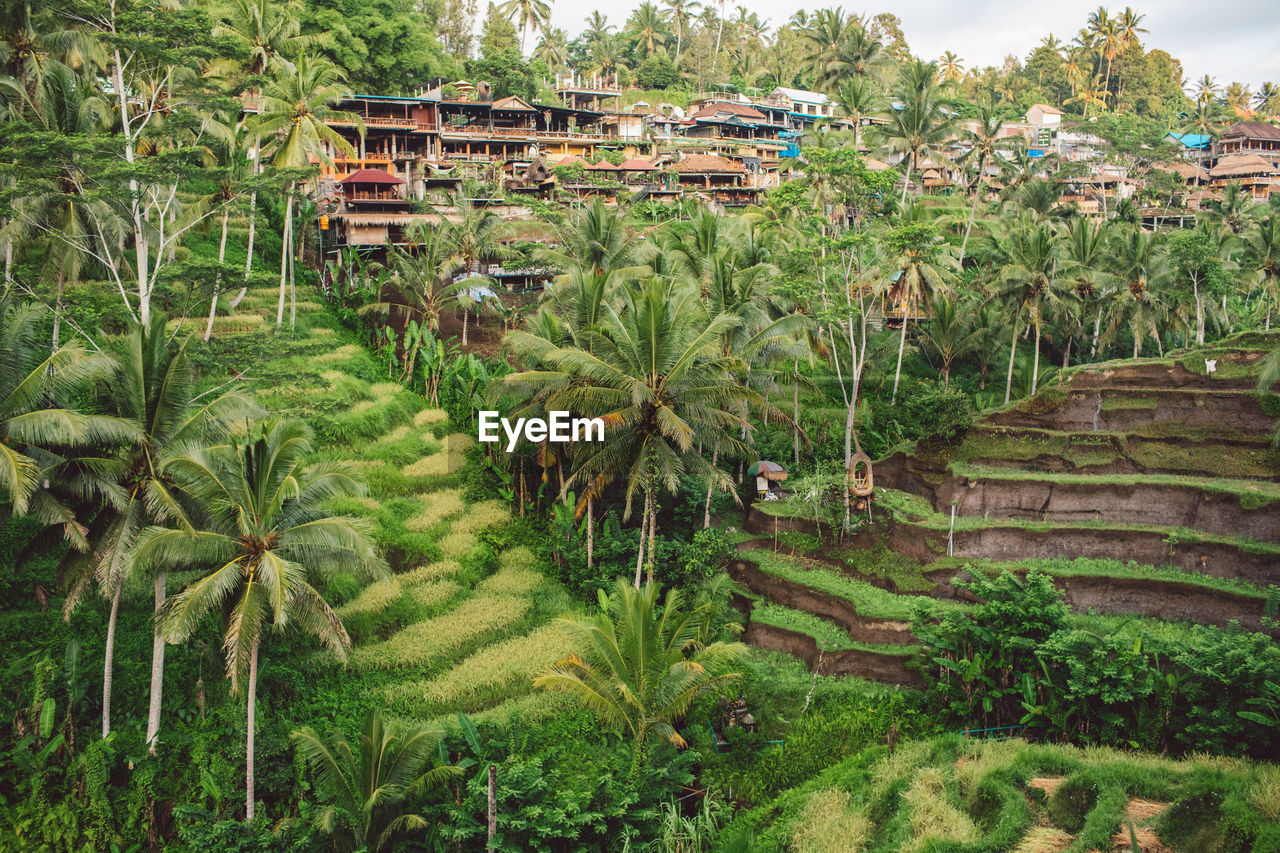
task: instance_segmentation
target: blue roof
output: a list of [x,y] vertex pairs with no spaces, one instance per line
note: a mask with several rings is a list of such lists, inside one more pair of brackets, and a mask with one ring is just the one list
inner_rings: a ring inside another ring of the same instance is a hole
[[1168,132],[1165,137],[1187,148],[1203,149],[1208,147],[1212,140],[1211,136],[1203,134],[1189,133],[1180,133]]

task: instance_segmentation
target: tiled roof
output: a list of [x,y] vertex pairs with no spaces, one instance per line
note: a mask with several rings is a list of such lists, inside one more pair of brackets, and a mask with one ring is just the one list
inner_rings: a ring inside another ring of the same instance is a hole
[[691,154],[685,156],[679,163],[675,164],[676,171],[680,173],[730,172],[740,172],[745,171],[744,167],[740,164],[717,155],[705,154]]

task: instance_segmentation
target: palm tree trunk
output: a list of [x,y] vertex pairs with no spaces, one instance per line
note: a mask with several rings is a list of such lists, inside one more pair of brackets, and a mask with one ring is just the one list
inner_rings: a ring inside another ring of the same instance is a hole
[[796,357],[793,364],[793,464],[798,466],[800,459],[800,437],[798,395],[798,357]]
[[[983,180],[980,172],[976,190],[962,242],[959,261],[962,267],[966,255],[967,244],[974,221],[976,213],[976,208],[981,198]],[[982,163],[978,168],[982,169]]]
[[1034,342],[1033,371],[1032,375],[1031,396],[1036,394],[1038,379],[1039,345],[1041,336],[1041,327],[1039,321],[1034,324],[1035,337]]
[[122,589],[122,584],[118,584],[113,594],[108,623],[104,654],[104,667],[102,717],[102,735],[104,739],[110,734],[110,713],[113,667],[113,661],[118,612]]
[[260,635],[253,640],[249,665],[247,709],[246,762],[246,825],[253,822],[255,811],[255,801],[254,792],[255,784],[254,771],[256,688]]
[[286,203],[285,219],[282,232],[282,250],[279,293],[276,327],[278,329],[282,326],[285,301],[289,255],[291,251],[292,235],[292,219],[293,195],[290,191]]
[[593,499],[589,497],[587,501],[587,567],[591,568],[593,564],[594,536]]
[[642,518],[634,585],[636,589],[640,588],[641,579],[645,553],[645,540],[649,511],[652,499],[652,495],[650,491],[646,490],[645,503]]
[[[296,287],[295,283],[296,261],[296,256],[291,247],[289,266],[290,320],[290,328],[291,332],[294,330],[296,321]],[[290,232],[291,244],[293,239],[292,228],[291,227]]]
[[647,560],[647,583],[652,584],[654,580],[655,556],[656,520],[656,511],[657,513],[656,501],[653,501],[650,510],[649,533]]
[[469,309],[464,308],[464,323],[462,333],[462,346],[466,347],[468,344],[468,329]]
[[1095,316],[1095,321],[1092,338],[1090,357],[1091,361],[1096,359],[1100,332],[1100,327],[1102,316],[1102,307],[1100,305]]
[[156,620],[153,629],[153,650],[149,708],[146,736],[149,752],[153,755],[157,754],[157,740],[162,700],[165,643],[160,631],[159,618],[166,599],[166,572],[157,572],[154,584],[154,609]]
[[909,313],[909,303],[908,301],[902,322],[902,329],[895,373],[895,378],[893,390],[891,397],[891,406],[896,402],[896,396],[899,386],[900,374],[905,346],[905,342]]
[[[713,488],[713,485],[709,483],[707,491],[704,513],[704,529],[709,528],[711,523],[710,506]],[[718,459],[718,447],[713,449],[713,456],[711,464],[714,469],[716,467]]]
[[56,289],[56,297],[52,331],[52,351],[56,352],[59,346],[63,304],[63,294],[65,277],[60,270],[57,280]]
[[1203,301],[1198,288],[1198,283],[1193,277],[1193,294],[1195,302],[1196,312],[1196,341],[1197,345],[1203,346],[1204,342],[1204,333],[1205,329]]
[[229,308],[233,310],[238,306],[245,296],[248,290],[253,260],[253,251],[256,227],[256,191],[252,191],[250,198],[246,265],[244,279],[241,290],[229,303]]
[[1004,404],[1006,405],[1010,402],[1012,378],[1014,362],[1016,351],[1016,345],[1019,331],[1016,316],[1015,318],[1011,346],[1011,350],[1008,368],[1005,399],[1004,397]]
[[206,343],[210,340],[216,313],[221,281],[221,265],[224,263],[228,229],[229,208],[224,208],[221,226],[221,236],[218,260],[219,264],[219,271],[215,279],[215,285],[206,328],[203,339]]
[[900,208],[905,207],[905,203],[912,169],[914,160],[914,154],[910,154],[909,157],[907,170],[904,177],[904,184],[900,204]]

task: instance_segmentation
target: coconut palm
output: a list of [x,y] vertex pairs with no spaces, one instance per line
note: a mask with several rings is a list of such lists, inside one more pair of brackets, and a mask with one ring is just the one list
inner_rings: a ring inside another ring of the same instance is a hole
[[627,23],[625,33],[635,41],[637,47],[646,58],[652,56],[665,44],[667,36],[663,26],[662,14],[654,3],[644,0],[633,12]]
[[862,150],[862,118],[879,107],[884,96],[880,86],[873,78],[856,76],[844,78],[835,89],[834,98],[837,106],[850,117],[854,125],[854,144],[856,149]]
[[406,235],[412,243],[412,251],[390,245],[385,267],[389,272],[383,285],[379,300],[360,309],[362,313],[376,314],[383,317],[396,315],[397,324],[404,324],[411,320],[432,333],[439,332],[441,316],[453,307],[459,285],[452,278],[463,263],[456,255],[447,232],[417,222]]
[[69,449],[126,443],[138,437],[133,427],[112,417],[81,412],[69,405],[92,383],[109,375],[115,364],[108,355],[88,352],[78,341],[66,343],[50,354],[46,337],[48,312],[42,305],[18,303],[9,291],[0,296],[0,495],[14,515],[28,515],[47,525],[61,525],[66,540],[81,550],[88,548],[84,527],[75,520],[73,513],[48,491],[48,474],[66,460]]
[[937,63],[916,60],[903,66],[896,94],[903,107],[893,109],[889,124],[884,131],[892,145],[905,153],[906,170],[900,204],[905,205],[907,191],[913,169],[918,166],[921,155],[938,147],[948,138],[953,118],[946,110],[937,90]]
[[546,26],[550,20],[550,3],[545,0],[507,0],[498,6],[498,11],[516,24],[521,33],[520,49],[523,55],[525,44],[525,37],[530,29],[540,29]]
[[701,3],[688,0],[663,0],[663,5],[667,7],[666,13],[670,20],[676,35],[677,42],[674,61],[678,66],[682,53],[683,37],[688,28],[690,22],[701,7]]
[[826,90],[837,87],[850,77],[862,80],[870,79],[887,59],[880,37],[867,29],[863,22],[855,19],[849,22],[833,49],[825,52],[825,57],[815,79],[815,85]]
[[938,59],[940,82],[954,82],[960,80],[964,75],[963,60],[957,55],[951,51],[947,51]]
[[569,37],[564,29],[544,26],[542,30],[542,36],[534,50],[533,57],[545,63],[550,70],[554,71],[565,66],[568,60],[568,53]]
[[978,110],[977,125],[974,129],[964,131],[964,138],[968,149],[960,159],[961,163],[974,163],[975,177],[971,185],[973,198],[960,250],[960,264],[964,261],[977,208],[983,196],[983,189],[986,179],[985,171],[988,164],[994,162],[999,153],[1014,146],[1009,137],[1002,137],[1003,120],[998,117],[990,104],[980,104]]
[[1216,81],[1211,75],[1206,74],[1194,83],[1194,100],[1197,105],[1206,105],[1217,101],[1220,94],[1220,89]]
[[1112,245],[1113,272],[1120,284],[1113,295],[1109,311],[1110,321],[1103,339],[1112,340],[1120,329],[1127,326],[1133,338],[1133,357],[1138,358],[1143,340],[1151,337],[1161,352],[1160,325],[1169,314],[1169,309],[1162,295],[1168,272],[1167,258],[1162,251],[1158,236],[1136,228],[1127,228],[1116,236]]
[[246,823],[254,818],[254,741],[258,658],[265,628],[280,632],[296,625],[344,661],[351,642],[341,622],[312,583],[339,570],[362,570],[374,576],[385,574],[387,565],[377,553],[364,520],[331,515],[326,508],[335,497],[360,494],[364,489],[342,463],[320,463],[307,468],[304,461],[313,449],[308,428],[298,423],[272,419],[252,427],[247,435],[228,444],[197,450],[169,463],[174,478],[200,508],[193,530],[148,527],[139,538],[135,561],[145,569],[201,567],[209,571],[168,602],[160,620],[166,642],[184,642],[196,631],[210,610],[224,615],[223,647],[233,694],[247,693],[246,780]]
[[1106,296],[1115,278],[1108,272],[1111,262],[1108,246],[1108,228],[1105,221],[1091,222],[1087,218],[1079,217],[1072,220],[1062,242],[1062,275],[1065,283],[1071,286],[1082,309],[1095,308],[1090,357],[1096,356]]
[[717,344],[737,319],[719,314],[708,322],[699,307],[700,289],[653,277],[643,282],[621,286],[616,305],[605,302],[595,327],[582,330],[582,346],[553,347],[546,340],[519,331],[508,335],[507,344],[518,353],[528,351],[552,371],[522,372],[503,378],[507,387],[552,387],[548,407],[605,419],[605,441],[586,445],[566,486],[596,497],[611,483],[625,481],[625,519],[630,517],[634,498],[641,492],[645,497],[635,583],[639,586],[646,549],[643,535],[648,528],[648,571],[652,578],[656,529],[656,494],[661,488],[673,493],[686,473],[716,485],[730,485],[731,480],[696,453],[696,441],[720,448],[729,456],[743,456],[748,450],[733,432],[743,424],[742,401],[760,407],[762,400],[738,382],[739,359],[720,354]]
[[1260,221],[1257,227],[1251,230],[1245,235],[1248,267],[1256,270],[1257,281],[1263,292],[1267,305],[1265,323],[1265,329],[1270,329],[1273,306],[1280,295],[1280,214],[1271,213]]
[[597,198],[588,206],[582,209],[557,229],[559,249],[542,251],[539,257],[554,266],[568,270],[598,275],[625,272],[635,264],[639,242],[638,237],[629,226],[624,212],[606,206]]
[[1096,106],[1106,110],[1107,100],[1113,95],[1107,88],[1107,84],[1100,75],[1095,74],[1090,77],[1082,79],[1073,96],[1065,100],[1063,104],[1080,104],[1084,116],[1088,118],[1091,107]]
[[801,37],[807,48],[807,53],[804,62],[808,69],[816,75],[824,74],[827,65],[835,56],[838,47],[851,21],[840,7],[820,9],[814,12],[801,32]]
[[935,294],[945,290],[951,277],[953,262],[942,247],[942,239],[931,224],[916,222],[906,222],[896,227],[886,240],[893,257],[887,268],[891,273],[891,281],[886,283],[894,303],[904,307],[891,405],[895,403],[899,384],[908,326],[912,317],[921,304],[932,299]]
[[384,722],[379,708],[368,712],[358,741],[352,744],[340,730],[329,744],[311,726],[291,732],[291,737],[311,768],[319,799],[324,804],[313,820],[321,831],[333,837],[337,849],[377,851],[387,850],[408,834],[428,831],[432,824],[423,816],[405,812],[406,801],[462,773],[458,766],[432,764],[443,731],[413,722]]
[[944,292],[937,292],[928,302],[929,321],[919,333],[919,341],[924,350],[938,357],[941,364],[940,370],[945,390],[949,389],[949,380],[952,363],[971,354],[976,348],[980,333],[967,319],[966,315],[976,306]]
[[[218,20],[211,33],[214,37],[227,39],[239,49],[235,55],[241,58],[239,69],[253,79],[266,74],[281,62],[313,46],[316,41],[316,37],[300,34],[301,20],[296,10],[286,3],[280,3],[273,0],[232,0],[219,8]],[[259,84],[255,82],[254,89],[256,93]]]
[[[329,60],[316,56],[300,55],[295,63],[279,62],[279,73],[266,84],[261,95],[260,121],[256,129],[257,138],[270,141],[273,146],[272,164],[280,168],[295,169],[309,168],[313,159],[331,164],[330,150],[336,150],[350,157],[356,156],[352,145],[329,125],[335,122],[352,123],[363,136],[364,126],[361,118],[353,113],[331,109],[346,96],[343,72]],[[283,322],[288,266],[293,244],[292,228],[294,193],[287,192],[283,226],[280,290],[276,322],[277,329]]]
[[[135,324],[120,346],[118,367],[108,384],[100,388],[101,408],[130,426],[137,438],[123,449],[113,475],[126,498],[121,506],[108,506],[95,517],[90,533],[94,544],[92,570],[79,574],[63,608],[68,616],[75,609],[91,575],[112,605],[108,622],[104,668],[103,737],[109,734],[114,641],[119,600],[126,579],[133,567],[133,552],[141,531],[149,525],[169,524],[189,531],[193,526],[168,466],[172,460],[189,450],[223,438],[235,424],[262,412],[247,396],[228,392],[196,405],[196,369],[188,353],[189,337],[175,345],[162,314],[155,314],[149,326]],[[159,727],[163,683],[164,643],[157,623],[154,632],[150,697],[146,741],[154,754]],[[158,570],[153,579],[155,612],[159,615],[166,601],[166,573]]]
[[1019,318],[1025,309],[1034,333],[1034,349],[1031,383],[1031,395],[1036,393],[1039,369],[1040,342],[1046,307],[1074,299],[1072,291],[1064,285],[1058,273],[1059,239],[1048,223],[1023,220],[1014,224],[1007,238],[1001,242],[1000,253],[1001,265],[998,275],[998,292],[1008,300],[1013,307],[1014,328],[1005,403],[1009,402],[1012,380],[1012,373],[1018,333],[1022,327]]
[[534,687],[564,692],[576,698],[607,724],[625,730],[634,745],[633,773],[641,768],[651,734],[682,747],[686,743],[676,727],[694,699],[737,675],[730,670],[746,655],[746,647],[737,642],[711,641],[711,602],[688,606],[680,589],[672,587],[661,600],[658,586],[652,583],[633,588],[620,578],[611,594],[599,591],[599,609],[595,614],[560,620],[573,637],[574,653],[534,678]]
[[1273,118],[1280,114],[1280,86],[1273,82],[1269,81],[1263,83],[1254,97],[1254,108],[1263,115]]

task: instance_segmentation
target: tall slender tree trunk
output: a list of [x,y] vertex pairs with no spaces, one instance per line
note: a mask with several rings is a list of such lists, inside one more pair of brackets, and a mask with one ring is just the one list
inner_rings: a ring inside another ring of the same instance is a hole
[[[704,529],[709,528],[711,523],[710,506],[713,488],[713,484],[709,483],[706,497],[704,513]],[[713,456],[711,464],[714,469],[716,467],[718,459],[718,447],[713,449]]]
[[162,701],[165,643],[160,631],[159,618],[166,599],[166,572],[157,572],[154,582],[154,601],[155,623],[153,627],[153,652],[148,719],[146,736],[149,752],[153,755],[157,754],[159,724]]
[[115,638],[119,605],[121,597],[123,584],[119,583],[116,587],[113,594],[108,623],[104,654],[104,667],[102,713],[102,736],[104,740],[110,733],[110,714]]
[[793,365],[793,464],[798,466],[800,461],[800,436],[799,417],[798,394],[798,357],[795,357]]
[[[982,195],[982,191],[983,179],[980,171],[978,182],[963,238],[959,262],[962,267],[966,256],[967,244],[975,218],[976,210]],[[983,166],[980,162],[979,169],[981,170]]]
[[255,813],[255,798],[254,794],[255,784],[254,766],[255,742],[256,686],[258,670],[258,659],[260,635],[253,640],[249,665],[247,711],[246,760],[246,824],[252,824]]
[[293,195],[290,191],[286,203],[285,219],[282,232],[282,252],[278,303],[276,324],[278,330],[283,324],[289,256],[292,248],[292,219]]
[[[289,265],[289,286],[290,314],[290,328],[291,332],[295,329],[296,319],[296,288],[295,281],[296,263],[297,257],[291,246]],[[292,226],[290,230],[291,244],[293,239]],[[297,248],[301,252],[301,245]]]
[[904,177],[904,184],[900,204],[900,208],[905,207],[905,203],[907,194],[907,190],[909,186],[911,173],[914,163],[914,154],[910,154],[909,157],[907,170]]
[[1011,344],[1011,350],[1007,373],[1006,392],[1004,401],[1005,406],[1010,402],[1012,377],[1015,357],[1016,353],[1016,345],[1019,331],[1017,320],[1015,319]]
[[468,331],[469,309],[464,308],[464,322],[462,332],[462,346],[465,347],[468,345]]
[[647,567],[646,571],[647,575],[647,583],[652,584],[654,580],[655,560],[656,516],[657,511],[656,500],[651,500],[648,540]]
[[1090,360],[1096,360],[1098,348],[1098,344],[1100,333],[1100,327],[1103,310],[1100,304],[1096,313],[1092,337],[1090,356]]
[[56,352],[59,347],[60,339],[60,329],[62,320],[63,304],[63,297],[65,278],[61,270],[57,278],[55,308],[52,329],[52,351]]
[[1034,396],[1037,390],[1038,376],[1039,348],[1041,333],[1041,327],[1039,321],[1034,324],[1034,343],[1035,345],[1033,359],[1033,369],[1031,391],[1031,395]]
[[587,567],[591,568],[593,564],[594,536],[593,498],[589,497],[587,501]]
[[244,279],[241,290],[229,303],[229,308],[235,310],[246,295],[249,285],[253,261],[253,254],[256,225],[256,191],[252,191],[250,199],[249,208],[249,217],[247,243],[247,253]]
[[896,404],[896,396],[899,387],[900,375],[903,358],[907,328],[909,317],[909,301],[903,302],[907,306],[904,312],[897,361],[893,391],[891,397],[891,405]]
[[1198,283],[1193,277],[1193,293],[1196,309],[1196,341],[1197,345],[1203,346],[1205,337],[1205,322],[1203,301],[1198,287]]
[[215,279],[215,285],[205,332],[203,338],[206,343],[210,340],[215,318],[219,295],[222,272],[221,267],[224,262],[228,230],[229,208],[224,207],[221,226],[221,235],[218,259],[219,265],[219,271]]
[[640,588],[642,573],[642,568],[644,564],[646,531],[648,523],[649,510],[652,502],[652,493],[646,488],[644,511],[643,509],[634,585],[636,589]]

